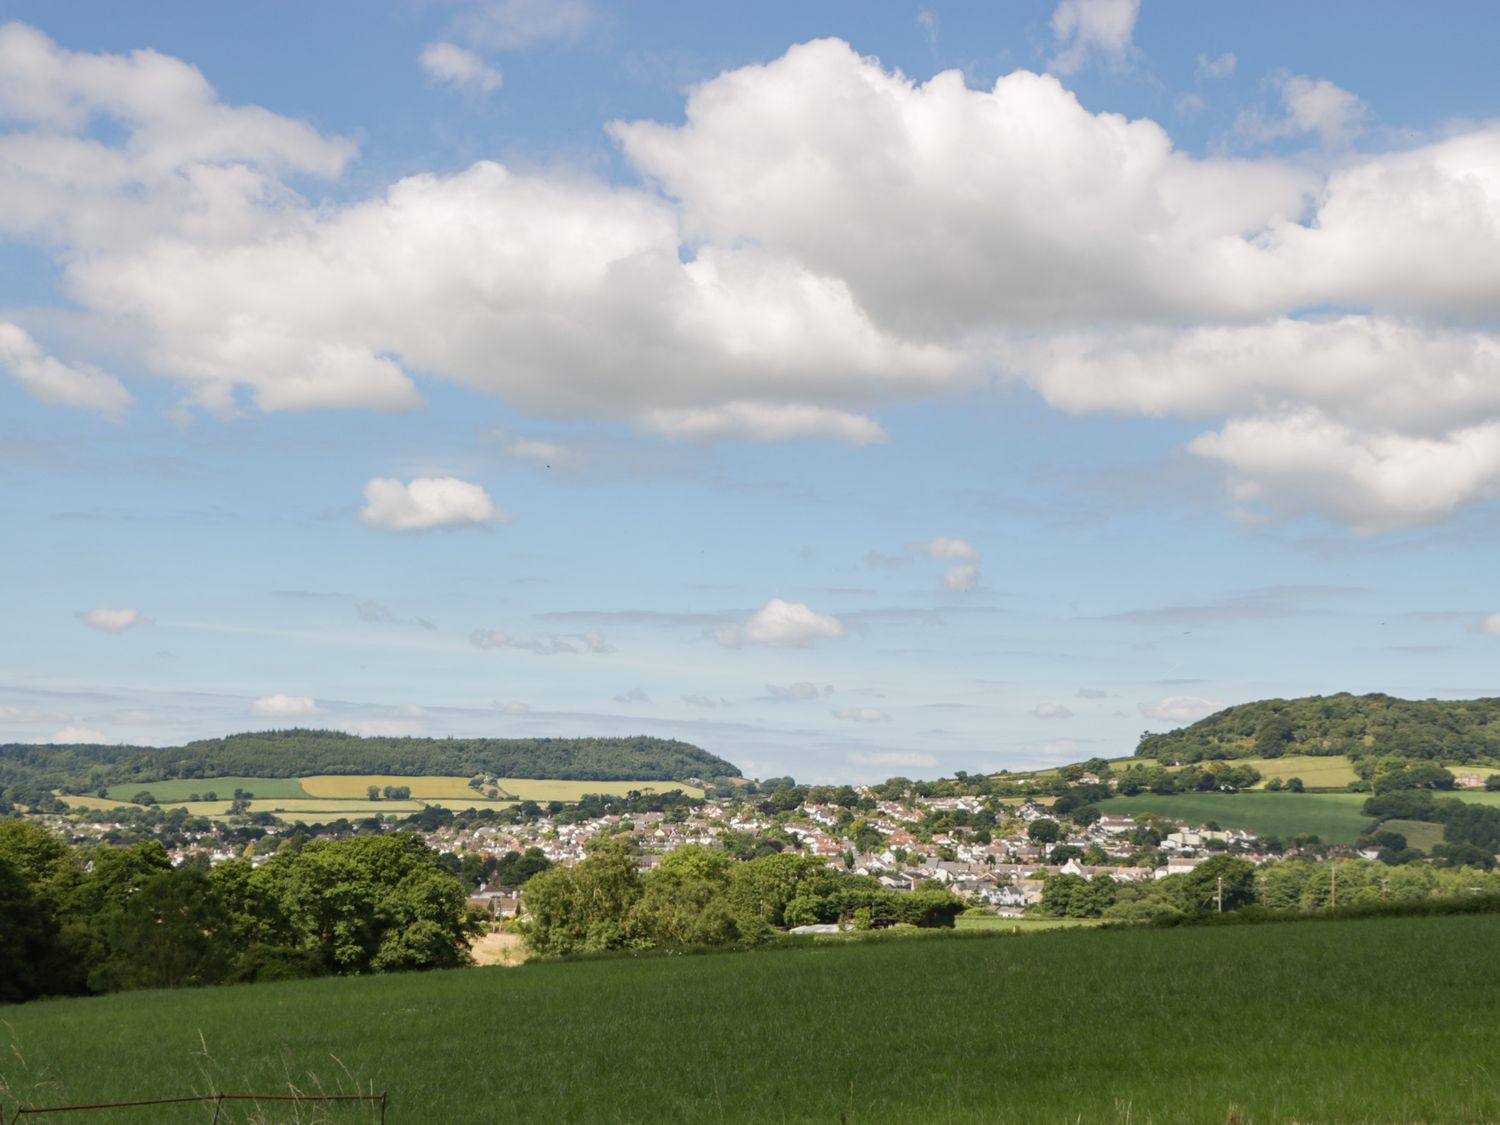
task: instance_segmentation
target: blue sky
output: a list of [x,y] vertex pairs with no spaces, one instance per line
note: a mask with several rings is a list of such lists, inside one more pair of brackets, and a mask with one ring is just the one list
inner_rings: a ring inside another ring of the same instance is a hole
[[1141,730],[1175,727],[1232,702],[1344,690],[1445,697],[1494,694],[1500,616],[1491,563],[1500,540],[1500,89],[1491,78],[1492,6],[1450,4],[1439,21],[1409,3],[1170,5],[1143,0],[721,6],[526,0],[251,6],[9,2],[0,8],[0,503],[4,524],[0,739],[164,742],[297,723],[365,732],[509,736],[648,733],[689,739],[761,775],[839,781],[1020,767],[1130,752]]

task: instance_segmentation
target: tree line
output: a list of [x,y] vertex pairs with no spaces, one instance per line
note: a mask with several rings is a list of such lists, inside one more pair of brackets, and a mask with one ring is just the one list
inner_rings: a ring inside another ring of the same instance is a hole
[[477,776],[579,780],[642,780],[659,781],[737,777],[739,767],[690,743],[653,737],[496,739],[363,737],[329,730],[289,729],[194,741],[175,748],[85,744],[52,745],[0,744],[0,813],[12,805],[46,807],[55,789],[68,793],[92,793],[108,785],[173,779],[236,776],[295,777],[317,774],[361,774]]
[[671,949],[761,944],[782,929],[811,924],[844,923],[861,930],[902,924],[926,927],[951,926],[965,904],[939,887],[892,893],[871,877],[842,874],[815,857],[780,853],[738,862],[722,849],[690,844],[664,855],[655,869],[643,874],[623,847],[607,843],[581,862],[535,874],[526,885],[525,916],[520,928],[531,951],[549,956],[627,949]]
[[0,1001],[13,1002],[45,995],[78,995],[131,989],[457,966],[469,962],[469,942],[482,926],[481,916],[466,905],[464,889],[419,837],[409,833],[364,836],[338,841],[290,840],[260,867],[240,858],[209,868],[206,858],[174,867],[161,843],[152,840],[124,847],[71,847],[36,826],[15,819],[0,821]]
[[1465,762],[1500,759],[1500,699],[1442,700],[1405,700],[1378,693],[1359,696],[1344,694],[1258,701],[1226,708],[1191,725],[1165,733],[1143,733],[1135,755],[1165,761],[1195,762],[1212,759],[1298,755],[1396,756],[1413,759]]

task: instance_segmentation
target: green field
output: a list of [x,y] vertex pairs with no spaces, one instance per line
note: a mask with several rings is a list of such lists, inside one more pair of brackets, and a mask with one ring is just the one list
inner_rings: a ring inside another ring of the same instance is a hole
[[313,775],[298,779],[307,796],[319,798],[352,799],[365,800],[370,785],[380,789],[397,786],[409,788],[414,799],[480,797],[479,793],[468,784],[469,778],[450,776],[350,775]]
[[1405,836],[1409,847],[1413,847],[1429,853],[1434,845],[1443,841],[1443,825],[1429,822],[1393,819],[1381,822],[1379,830],[1396,832]]
[[1260,835],[1294,836],[1300,833],[1317,834],[1324,842],[1351,843],[1375,821],[1360,811],[1368,795],[1353,793],[1271,793],[1251,791],[1228,794],[1222,793],[1178,794],[1162,796],[1147,794],[1112,798],[1098,804],[1103,813],[1132,815],[1149,812],[1199,825],[1212,820],[1225,829],[1244,829]]
[[1037,933],[1050,930],[1098,925],[1101,920],[1030,917],[1013,918],[987,913],[961,914],[955,921],[955,929],[962,931],[973,931],[999,933]]
[[[1168,930],[1070,930],[1023,939],[984,935],[846,943],[716,956],[627,958],[38,1002],[6,1009],[0,1028],[0,1101],[53,1104],[212,1091],[390,1091],[390,1122],[1132,1122],[1464,1122],[1500,1119],[1500,1090],[1490,1074],[1500,987],[1492,973],[1456,973],[1454,965],[1487,965],[1500,938],[1500,917],[1482,915]],[[201,1106],[170,1115],[161,1110],[111,1112],[109,1122],[206,1121]],[[371,1122],[370,1112],[348,1109],[318,1120]]]
[[258,798],[306,798],[310,795],[296,778],[245,777],[241,776],[122,783],[110,786],[107,791],[109,798],[129,802],[137,793],[148,791],[163,805],[186,802],[191,795],[213,791],[221,800],[229,801],[236,787],[251,792]]

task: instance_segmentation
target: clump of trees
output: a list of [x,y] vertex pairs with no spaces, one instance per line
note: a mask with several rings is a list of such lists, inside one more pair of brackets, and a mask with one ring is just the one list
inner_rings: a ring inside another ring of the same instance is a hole
[[290,842],[259,868],[237,859],[210,869],[205,861],[173,866],[164,847],[155,840],[124,847],[73,848],[24,821],[0,821],[0,1002],[151,987],[175,987],[249,980],[446,967],[467,963],[469,942],[482,927],[481,916],[466,905],[464,891],[420,838],[407,832],[337,841]]
[[1330,696],[1266,700],[1227,708],[1187,727],[1163,734],[1144,733],[1135,754],[1164,761],[1193,762],[1224,758],[1298,755],[1399,756],[1412,759],[1466,762],[1500,757],[1500,699],[1444,700],[1405,700],[1378,693],[1359,696],[1343,693]]
[[724,850],[691,844],[666,854],[656,869],[643,875],[623,847],[607,845],[572,867],[557,867],[532,877],[526,888],[526,916],[521,928],[531,952],[548,956],[625,949],[663,949],[760,944],[784,928],[811,924],[846,922],[865,929],[904,924],[926,927],[951,926],[965,904],[945,891],[889,892],[873,878],[841,874],[815,857],[780,852],[738,863]]

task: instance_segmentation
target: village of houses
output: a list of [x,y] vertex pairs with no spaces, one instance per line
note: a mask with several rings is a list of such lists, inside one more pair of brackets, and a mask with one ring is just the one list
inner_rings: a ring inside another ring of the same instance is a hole
[[[517,824],[454,822],[422,834],[435,852],[486,859],[537,849],[553,864],[571,864],[586,857],[591,841],[607,836],[630,842],[641,870],[652,870],[666,853],[686,845],[721,846],[726,838],[791,837],[802,854],[817,856],[841,870],[875,877],[886,888],[900,892],[934,880],[971,904],[1015,916],[1041,903],[1045,877],[1061,873],[1090,879],[1106,874],[1118,882],[1134,882],[1188,872],[1213,854],[1228,851],[1256,863],[1283,853],[1266,854],[1255,835],[1241,830],[1222,831],[1154,818],[1148,823],[1155,831],[1144,846],[1135,817],[1105,814],[1086,826],[1075,825],[1038,800],[1006,805],[976,796],[877,798],[875,791],[859,785],[855,793],[874,802],[860,822],[880,835],[882,844],[861,851],[848,828],[848,811],[838,804],[805,803],[790,811],[767,816],[753,798],[707,799],[675,819],[660,811],[607,815],[579,821],[544,814]],[[174,863],[206,851],[212,864],[247,855],[256,864],[267,862],[295,825],[275,824],[253,847],[224,842],[211,834],[190,834],[171,849]],[[499,919],[515,915],[522,906],[524,890],[487,883],[471,894],[471,901]],[[997,826],[989,832],[933,831],[925,826],[949,813],[977,814],[987,809],[997,814]],[[61,835],[103,835],[115,827],[104,819],[85,826],[74,820],[54,825]],[[1039,844],[1028,830],[1042,819],[1057,825],[1057,839]],[[1063,863],[1047,862],[1060,846],[1070,854]],[[409,828],[388,822],[386,829]]]

